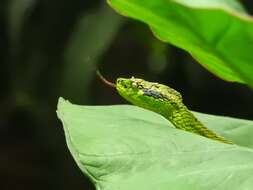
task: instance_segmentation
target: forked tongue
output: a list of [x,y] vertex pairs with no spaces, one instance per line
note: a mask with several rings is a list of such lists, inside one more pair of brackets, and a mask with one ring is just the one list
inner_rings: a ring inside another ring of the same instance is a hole
[[102,81],[103,82],[107,85],[113,88],[116,88],[116,85],[113,83],[104,78],[102,74],[101,74],[99,70],[97,70],[96,73],[98,76]]

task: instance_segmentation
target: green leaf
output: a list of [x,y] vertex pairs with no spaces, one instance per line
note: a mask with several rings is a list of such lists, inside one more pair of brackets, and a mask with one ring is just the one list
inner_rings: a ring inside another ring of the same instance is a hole
[[63,123],[67,144],[76,162],[80,168],[93,182],[98,190],[155,190],[153,189],[166,190],[170,189],[177,190],[201,190],[205,189],[228,190],[242,190],[251,189],[253,185],[253,122],[245,120],[229,118],[197,113],[196,116],[210,128],[236,143],[238,145],[231,145],[225,144],[173,128],[167,120],[158,114],[133,106],[124,105],[108,106],[82,106],[74,105],[60,98],[59,101],[57,114]]
[[217,76],[229,81],[235,81],[248,84],[253,87],[253,36],[253,20],[244,10],[236,0],[108,0],[109,4],[120,13],[124,15],[147,23],[151,28],[156,36],[163,41],[168,42],[187,51],[206,68]]

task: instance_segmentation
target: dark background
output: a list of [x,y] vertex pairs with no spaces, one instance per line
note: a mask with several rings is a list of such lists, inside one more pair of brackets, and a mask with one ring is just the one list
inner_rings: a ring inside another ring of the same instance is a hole
[[[66,146],[62,126],[55,113],[58,97],[62,96],[74,103],[94,105],[101,104],[121,104],[126,102],[119,97],[116,92],[103,84],[95,75],[95,71],[98,67],[104,75],[112,81],[119,77],[129,77],[134,76],[170,85],[182,93],[186,104],[193,110],[206,113],[224,115],[248,119],[253,119],[252,113],[253,97],[252,91],[246,86],[239,84],[226,82],[211,74],[198,64],[185,52],[172,46],[158,41],[152,34],[147,26],[136,21],[122,17],[114,12],[104,1],[94,0],[0,0],[0,82],[1,86],[0,97],[0,190],[45,190],[95,189],[78,168],[72,158]],[[248,11],[252,14],[253,10],[253,2],[249,0],[242,1]]]

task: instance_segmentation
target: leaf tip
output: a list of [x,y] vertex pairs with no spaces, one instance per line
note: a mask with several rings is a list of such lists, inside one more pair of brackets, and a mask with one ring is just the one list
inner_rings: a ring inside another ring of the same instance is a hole
[[67,99],[66,101],[63,97],[59,97],[58,101],[57,108],[56,112],[59,119],[61,119],[61,115],[62,115],[64,111],[63,110],[65,109],[62,109],[66,106],[71,104]]

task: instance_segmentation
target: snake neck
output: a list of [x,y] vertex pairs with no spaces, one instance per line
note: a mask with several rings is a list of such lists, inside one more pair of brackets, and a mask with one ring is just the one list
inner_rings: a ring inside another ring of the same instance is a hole
[[166,117],[176,128],[187,131],[215,140],[220,141],[224,143],[230,144],[234,144],[233,143],[218,135],[204,126],[188,109],[184,104],[178,106],[178,109],[173,110],[170,114],[171,115],[167,115]]

